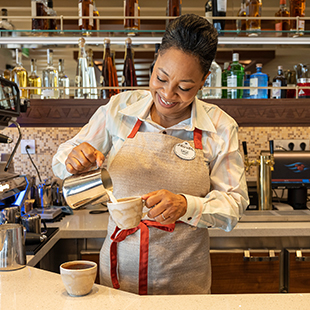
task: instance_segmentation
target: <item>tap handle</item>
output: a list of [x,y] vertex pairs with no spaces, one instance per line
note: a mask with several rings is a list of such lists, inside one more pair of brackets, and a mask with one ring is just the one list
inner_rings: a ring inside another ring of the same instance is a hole
[[244,155],[247,156],[248,154],[247,149],[247,145],[246,141],[243,141],[242,143]]
[[274,141],[272,140],[269,141],[270,149],[270,154],[273,155],[274,153]]

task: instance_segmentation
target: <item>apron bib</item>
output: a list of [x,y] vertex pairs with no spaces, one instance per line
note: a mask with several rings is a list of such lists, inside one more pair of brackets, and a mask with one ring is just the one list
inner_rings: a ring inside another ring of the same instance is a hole
[[[209,253],[209,237],[207,229],[194,227],[179,221],[170,225],[164,225],[146,218],[142,221],[138,227],[130,230],[119,230],[110,216],[108,227],[108,232],[100,253],[100,278],[101,284],[134,293],[155,295],[160,294],[199,294],[210,293],[211,279],[211,269]],[[113,181],[113,193],[116,198],[128,197],[145,194],[154,190],[166,189],[176,194],[180,193],[203,197],[210,191],[209,166],[204,159],[201,142],[201,131],[196,129],[194,133],[194,141],[184,141],[179,138],[159,133],[138,132],[141,123],[139,119],[136,125],[111,163],[109,169],[110,176]]]

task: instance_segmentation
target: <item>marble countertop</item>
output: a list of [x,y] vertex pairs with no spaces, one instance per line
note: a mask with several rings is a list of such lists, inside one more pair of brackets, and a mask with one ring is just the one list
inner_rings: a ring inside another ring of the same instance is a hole
[[0,272],[0,309],[7,310],[32,310],[36,309],[55,310],[83,310],[87,309],[98,310],[107,309],[111,310],[122,309],[147,310],[193,309],[197,310],[204,309],[213,310],[223,309],[232,310],[249,309],[253,310],[270,309],[309,309],[310,299],[310,294],[259,294],[225,295],[177,295],[169,296],[165,295],[149,296],[141,296],[109,288],[95,284],[90,294],[82,297],[72,297],[67,294],[59,274],[54,273],[27,266],[24,268],[13,271]]

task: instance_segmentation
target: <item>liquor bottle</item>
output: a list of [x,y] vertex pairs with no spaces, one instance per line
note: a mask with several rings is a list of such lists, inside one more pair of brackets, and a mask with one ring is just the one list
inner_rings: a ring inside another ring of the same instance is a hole
[[12,71],[13,67],[11,65],[7,64],[6,65],[6,69],[4,70],[3,77],[8,80],[11,80],[12,78]]
[[[59,94],[59,98],[69,98],[70,92],[69,88],[67,87],[70,87],[70,81],[68,77],[65,73],[64,70],[64,59],[59,59],[58,64],[58,72],[59,70],[58,76]],[[65,89],[61,89],[61,87],[65,87]]]
[[[246,71],[245,74],[244,85],[245,87],[249,87],[250,85],[250,81],[251,73],[250,71]],[[250,89],[244,89],[243,92],[243,99],[249,99],[250,97]]]
[[154,66],[158,56],[158,52],[160,47],[160,44],[159,43],[155,43],[155,48],[154,59],[150,67],[149,72],[149,77],[151,77],[153,70]]
[[[305,10],[306,0],[290,0],[290,16],[293,17],[298,17],[296,16],[304,17],[305,15]],[[298,26],[296,26],[296,20],[290,20],[290,30],[297,30],[297,29],[302,32],[298,34],[301,35],[302,35],[304,30],[305,30],[305,20],[299,20]]]
[[115,68],[111,54],[110,45],[110,39],[105,38],[107,39],[104,39],[104,52],[103,57],[102,74],[100,80],[100,82],[101,86],[105,87],[109,87],[109,89],[103,89],[101,93],[101,97],[104,99],[106,98],[110,98],[111,96],[119,93],[119,89],[114,89],[111,87],[117,87],[119,86],[116,73],[116,68]]
[[52,87],[50,88],[45,89],[41,92],[44,98],[53,99],[58,99],[59,97],[59,92],[57,88],[55,87],[58,87],[58,73],[57,69],[53,66],[53,50],[49,49],[47,51],[47,65],[46,69],[43,70],[43,76],[42,81],[43,87]]
[[[296,77],[296,72],[293,70],[287,70],[285,75],[286,77],[287,83],[287,87],[296,87],[297,80]],[[295,98],[296,96],[296,89],[292,89],[294,88],[290,89],[287,89],[287,98]]]
[[98,99],[97,81],[96,78],[94,65],[93,58],[93,53],[92,49],[88,49],[87,54],[88,70],[90,85],[88,86],[92,87],[96,87],[94,88],[90,88],[90,98],[93,99]]
[[[226,16],[227,6],[227,0],[213,0],[213,4],[212,7],[213,13],[212,11],[213,16],[217,16],[224,17]],[[213,22],[214,27],[216,28],[219,33],[224,30],[225,26],[225,20],[220,20],[214,19]]]
[[222,71],[220,66],[214,61],[212,61],[210,69],[210,73],[207,78],[202,89],[202,97],[203,99],[210,98],[214,98],[218,99],[222,97],[222,92],[220,88],[218,89],[211,89],[208,87],[221,87],[222,83]]
[[[283,68],[282,66],[278,66],[278,73],[273,79],[272,87],[286,87],[287,85],[287,81],[285,76],[283,72]],[[281,98],[286,98],[287,96],[287,90],[285,89],[272,89],[272,98],[278,99]]]
[[[93,0],[93,16],[95,17],[99,17],[99,15],[100,17],[99,12],[96,6],[95,0]],[[100,29],[100,20],[98,19],[94,19],[94,25],[93,30],[99,31]],[[99,32],[97,32],[98,37],[99,36]]]
[[[138,17],[139,15],[139,7],[138,0],[124,0],[124,16],[134,17]],[[138,30],[139,28],[139,22],[138,18],[136,19],[124,19],[124,28],[127,30]],[[134,35],[134,33],[130,32],[129,31],[128,35]]]
[[16,65],[12,71],[12,75],[11,75],[13,83],[14,81],[18,86],[20,90],[20,98],[28,98],[28,90],[23,89],[23,87],[28,87],[28,74],[25,68],[23,67],[22,62],[22,52],[17,49],[16,50]]
[[41,89],[42,83],[41,79],[37,74],[37,70],[36,59],[31,59],[31,72],[28,78],[28,86],[31,87],[39,87],[39,89],[35,89],[29,90],[29,97],[32,98],[41,98]]
[[131,46],[132,40],[128,37],[125,41],[126,47],[125,51],[124,64],[122,80],[122,86],[124,87],[133,86],[137,86],[137,81],[134,64],[134,58],[133,54],[132,45]]
[[[57,14],[55,10],[53,8],[53,2],[52,0],[48,0],[47,7],[47,16],[57,16]],[[55,19],[47,19],[47,30],[57,30],[57,20]]]
[[[236,21],[236,28],[238,35],[244,35],[246,30],[246,22],[245,18],[244,20],[239,19],[237,20]],[[237,16],[240,17],[246,17],[246,0],[242,0],[241,2],[241,6],[238,12]],[[239,32],[243,31],[242,32],[242,33]]]
[[[246,3],[246,16],[251,17],[261,17],[262,4],[262,0],[248,0]],[[246,30],[250,32],[248,32],[248,36],[258,36],[261,30],[261,20],[259,19],[254,19],[256,20],[251,19],[247,19],[246,22]]]
[[85,49],[85,39],[80,37],[79,42],[79,49],[78,62],[75,80],[75,85],[76,87],[80,87],[82,89],[76,89],[75,92],[75,98],[80,98],[84,99],[89,98],[90,94],[89,89],[90,83],[88,71],[87,61]]
[[[78,23],[80,31],[81,30],[86,31],[85,35],[89,35],[89,30],[93,30],[94,25],[93,12],[94,14],[93,4],[93,0],[79,0],[78,5],[78,13],[79,19]],[[83,17],[88,17],[86,18],[81,18]]]
[[[268,87],[268,75],[262,72],[262,64],[257,62],[256,67],[256,73],[251,74],[250,81],[250,87]],[[268,89],[259,89],[255,88],[257,89],[250,89],[250,98],[253,99],[267,99],[268,97]]]
[[46,1],[44,0],[32,0],[31,3],[32,26],[32,30],[42,30],[47,29],[47,20],[42,18],[37,18],[35,17],[40,17],[47,16],[47,12]]
[[[181,15],[182,5],[182,0],[167,0],[166,12],[166,16],[179,16]],[[166,26],[167,26],[172,19],[168,19],[167,21],[166,19]]]
[[[225,62],[224,65],[222,73],[222,85],[223,87],[227,87],[227,71],[230,70],[230,64],[229,62]],[[222,92],[222,98],[227,98],[227,89],[223,89]]]
[[[244,85],[244,68],[239,62],[239,56],[238,52],[233,54],[232,62],[230,66],[230,68],[227,72],[227,87],[243,87]],[[241,89],[235,89],[231,88],[227,90],[227,98],[234,99],[241,99],[243,95],[243,90]]]
[[[275,23],[276,36],[287,36],[288,34],[288,32],[281,32],[284,31],[289,31],[290,29],[290,21],[288,20],[276,20]],[[280,0],[280,7],[278,11],[275,15],[277,17],[290,17],[290,14],[286,6],[286,0]]]
[[207,0],[206,4],[205,5],[205,16],[208,21],[212,24],[213,24],[213,19],[210,19],[210,17],[213,17],[213,11],[212,6],[213,8],[212,1],[213,0]]
[[13,33],[10,31],[15,29],[15,27],[9,20],[8,22],[7,15],[8,17],[7,9],[3,8],[1,11],[1,14],[2,18],[0,21],[0,37],[8,37],[13,35],[11,34]]

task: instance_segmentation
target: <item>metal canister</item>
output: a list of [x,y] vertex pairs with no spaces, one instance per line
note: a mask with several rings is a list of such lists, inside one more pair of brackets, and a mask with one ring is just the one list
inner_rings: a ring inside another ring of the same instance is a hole
[[[299,98],[310,98],[310,83],[310,78],[301,78],[297,80],[297,86],[299,86],[298,95]],[[303,88],[305,87],[309,87],[309,88]]]

